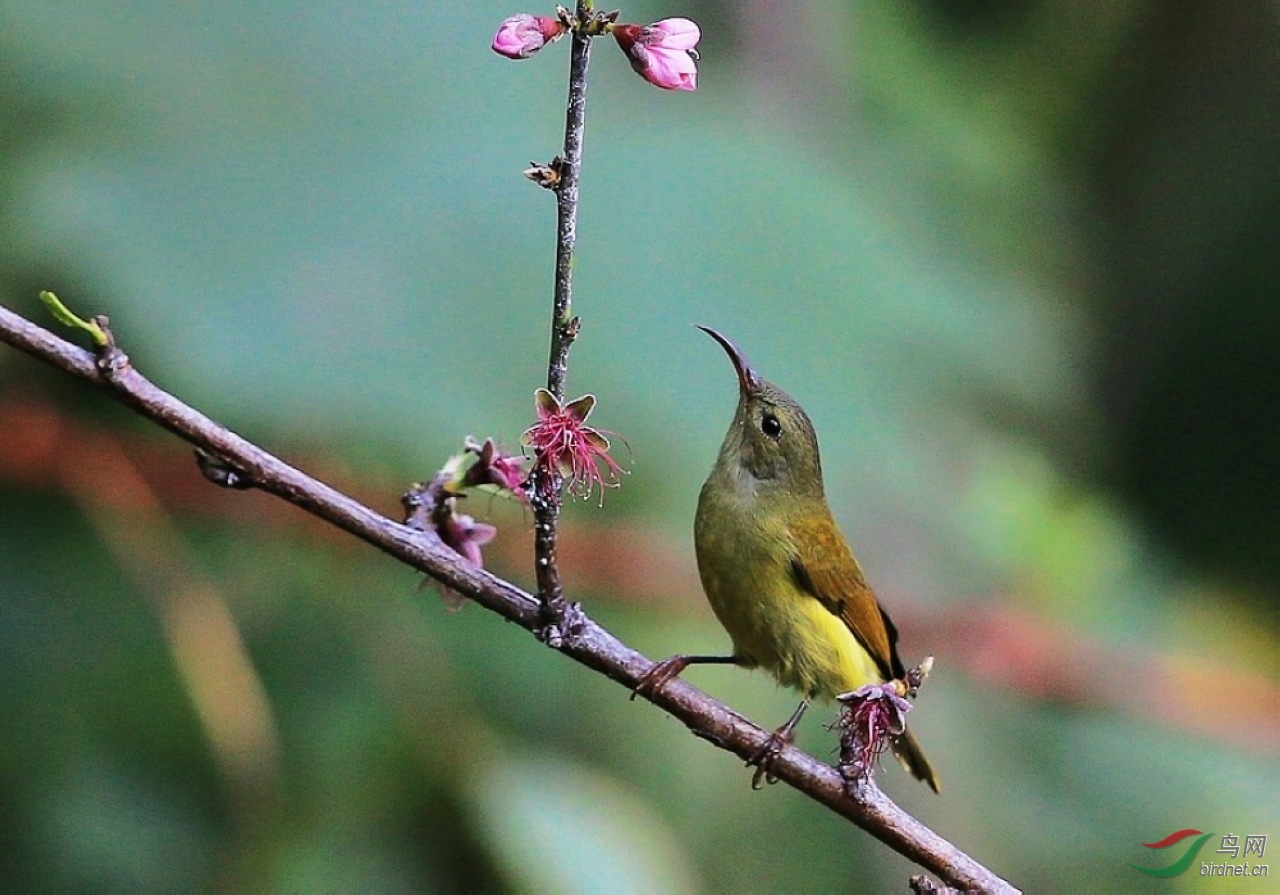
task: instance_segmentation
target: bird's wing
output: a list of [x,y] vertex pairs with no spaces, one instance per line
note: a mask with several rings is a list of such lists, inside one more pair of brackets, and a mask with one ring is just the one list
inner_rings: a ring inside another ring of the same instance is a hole
[[791,531],[795,552],[792,559],[793,570],[802,588],[817,599],[842,620],[873,659],[886,680],[903,677],[906,671],[896,651],[898,632],[866,582],[861,569],[839,530],[829,516],[792,524]]

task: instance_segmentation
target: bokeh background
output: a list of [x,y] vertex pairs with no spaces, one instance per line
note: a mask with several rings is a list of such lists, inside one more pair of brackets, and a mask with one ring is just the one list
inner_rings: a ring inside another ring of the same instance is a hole
[[[1161,866],[1173,858],[1141,847],[1176,830],[1279,836],[1277,598],[1280,593],[1280,33],[1276,3],[923,1],[886,4],[630,2],[623,21],[689,15],[704,26],[700,90],[667,95],[638,80],[608,39],[593,52],[576,307],[585,327],[571,359],[570,392],[600,396],[593,421],[626,437],[631,475],[605,499],[568,507],[564,545],[571,595],[624,640],[654,657],[727,645],[698,589],[689,534],[696,496],[732,411],[735,383],[723,353],[689,324],[716,325],[807,407],[820,432],[832,506],[902,631],[905,659],[938,658],[912,719],[945,783],[936,797],[889,765],[880,780],[910,811],[997,871],[1031,891],[1264,889],[1248,881],[1151,880],[1126,865]],[[452,615],[412,572],[261,494],[220,492],[199,479],[187,447],[99,395],[10,349],[0,356],[0,877],[31,890],[690,892],[903,890],[911,864],[785,787],[754,794],[739,761],[690,737],[681,725],[474,606]],[[517,445],[545,370],[554,203],[519,173],[560,148],[568,44],[516,65],[488,51],[502,4],[0,1],[0,301],[39,318],[38,289],[53,289],[82,314],[108,313],[133,361],[151,378],[253,440],[393,515],[406,485],[429,476],[468,434]],[[711,667],[687,677],[768,727],[782,722],[795,700],[762,675]],[[481,499],[468,509],[502,528],[487,563],[516,582],[531,583],[528,517]],[[811,712],[801,746],[831,757],[830,711]]]

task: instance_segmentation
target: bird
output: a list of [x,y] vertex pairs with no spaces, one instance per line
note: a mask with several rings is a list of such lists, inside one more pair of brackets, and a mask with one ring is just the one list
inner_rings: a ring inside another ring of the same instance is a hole
[[[795,727],[813,700],[828,701],[866,685],[904,679],[906,671],[897,650],[898,631],[874,593],[831,512],[825,494],[817,436],[809,416],[794,398],[758,374],[733,342],[713,328],[698,325],[728,353],[740,386],[737,407],[711,472],[700,492],[694,524],[694,542],[699,576],[709,604],[732,640],[733,653],[722,656],[677,654],[657,664],[637,683],[636,692],[654,692],[693,664],[726,664],[767,670],[782,685],[801,691],[803,701],[748,763],[758,766],[752,785],[758,788],[762,777],[772,780],[768,765],[793,738]],[[939,792],[939,779],[909,728],[889,743],[905,770]]]

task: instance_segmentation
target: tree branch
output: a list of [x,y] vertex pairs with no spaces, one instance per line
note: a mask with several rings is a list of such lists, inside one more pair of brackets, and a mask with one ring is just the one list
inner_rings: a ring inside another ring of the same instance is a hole
[[[251,484],[325,520],[530,631],[537,631],[543,620],[538,599],[507,581],[468,565],[432,533],[415,530],[382,515],[295,468],[225,428],[143,377],[112,341],[95,354],[78,347],[0,305],[0,340],[100,389],[191,444],[224,460]],[[996,892],[1018,891],[905,812],[873,784],[861,784],[850,793],[837,770],[793,747],[786,747],[770,767],[774,776],[853,822],[895,850],[958,888]],[[763,748],[771,733],[680,679],[643,697],[676,717],[697,736],[746,760]],[[555,646],[556,650],[631,689],[654,665],[583,614],[576,634]]]

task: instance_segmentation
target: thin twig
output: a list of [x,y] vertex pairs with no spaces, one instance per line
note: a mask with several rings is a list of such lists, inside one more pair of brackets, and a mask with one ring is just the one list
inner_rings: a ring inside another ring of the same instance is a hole
[[[585,129],[587,74],[592,39],[587,29],[593,6],[590,0],[579,0],[577,7],[577,26],[573,29],[563,152],[558,161],[555,191],[557,203],[557,240],[547,382],[547,390],[560,402],[564,403],[569,351],[578,332],[579,320],[573,316],[572,285],[579,199],[579,185]],[[533,485],[535,524],[534,553],[538,594],[544,617],[542,636],[549,644],[558,645],[562,638],[576,633],[578,622],[574,608],[565,603],[556,549],[563,492],[562,485],[554,468],[539,466],[535,468]]]
[[[569,350],[577,334],[572,305],[573,291],[572,285],[579,199],[579,189],[585,133],[587,77],[592,37],[584,33],[585,25],[573,31],[572,37],[564,143],[556,189],[557,209],[557,239],[552,320],[547,382],[547,388],[559,401],[564,402]],[[579,2],[577,16],[583,23],[591,13],[589,2]]]
[[[291,466],[225,428],[163,390],[138,373],[113,341],[94,356],[0,305],[0,340],[99,388],[190,443],[218,457],[256,487],[281,498],[359,538],[530,631],[538,630],[544,619],[537,599],[518,587],[483,570],[470,567],[431,532],[417,531],[382,515]],[[786,747],[770,767],[775,777],[843,816],[958,889],[1015,893],[1012,886],[906,813],[873,784],[858,785],[851,795],[837,770],[795,748]],[[696,735],[746,760],[762,749],[771,734],[684,681],[678,679],[643,697],[676,717]],[[632,689],[655,665],[582,614],[578,633],[557,647],[564,654]]]

